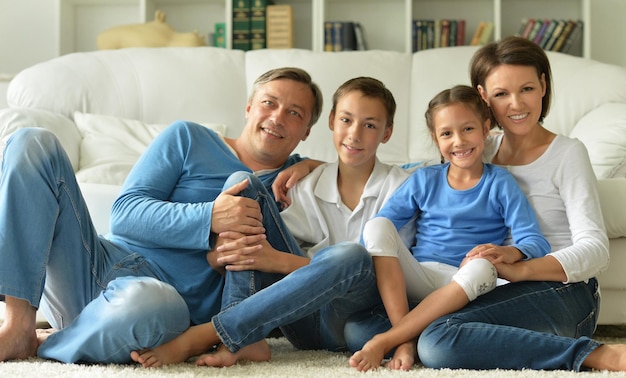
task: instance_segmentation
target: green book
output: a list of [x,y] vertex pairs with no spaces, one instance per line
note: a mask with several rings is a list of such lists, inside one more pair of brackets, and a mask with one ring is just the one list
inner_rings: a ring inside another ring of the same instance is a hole
[[232,48],[246,51],[251,49],[251,39],[250,34],[251,26],[250,24],[251,20],[250,16],[251,6],[251,0],[233,0],[232,38]]
[[216,47],[226,48],[226,24],[222,22],[218,23],[215,23],[214,28],[214,41],[213,45]]
[[266,11],[267,5],[273,5],[273,0],[251,0],[250,16],[250,30],[251,50],[266,48],[267,44],[266,32],[267,26],[267,13]]

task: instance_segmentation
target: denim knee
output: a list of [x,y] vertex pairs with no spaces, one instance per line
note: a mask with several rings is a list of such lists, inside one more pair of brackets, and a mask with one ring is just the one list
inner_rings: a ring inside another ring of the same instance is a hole
[[357,269],[364,269],[370,266],[373,270],[373,265],[372,258],[364,247],[360,244],[352,242],[342,242],[318,251],[314,256],[312,260],[319,264],[319,263],[324,262],[330,267],[334,266],[339,268],[352,267],[361,267]]
[[[41,128],[33,127],[31,128],[25,128],[17,130],[8,140],[6,145],[5,152],[5,156],[14,156],[14,154],[21,154],[28,155],[33,162],[40,161],[44,159],[49,160],[53,150],[62,150],[60,143],[56,136],[51,131]],[[4,159],[3,164],[14,162],[17,164],[22,164],[20,159]],[[3,168],[3,172],[8,169]]]

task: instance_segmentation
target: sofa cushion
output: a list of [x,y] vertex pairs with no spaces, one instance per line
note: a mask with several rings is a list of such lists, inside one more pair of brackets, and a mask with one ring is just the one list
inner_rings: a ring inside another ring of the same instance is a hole
[[594,109],[580,119],[570,135],[572,137],[577,138],[583,142],[587,148],[594,171],[598,178],[625,177],[624,167],[626,159],[626,103],[607,103]]
[[[123,184],[124,180],[139,157],[155,137],[170,124],[149,124],[136,120],[132,120],[110,116],[76,112],[74,112],[74,120],[81,135],[79,167],[76,175],[79,182],[119,185]],[[226,125],[211,123],[203,123],[203,125],[212,129],[223,135],[226,133]]]

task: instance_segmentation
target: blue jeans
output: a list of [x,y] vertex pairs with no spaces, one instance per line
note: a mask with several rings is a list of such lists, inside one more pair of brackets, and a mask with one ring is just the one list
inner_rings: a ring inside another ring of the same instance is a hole
[[[353,314],[381,303],[377,288],[372,260],[366,250],[359,243],[340,243],[317,252],[309,264],[285,276],[257,271],[227,272],[225,287],[222,298],[222,311],[212,318],[212,322],[222,341],[233,352],[264,338],[275,328],[280,327],[287,339],[295,346],[301,349],[326,349],[336,351],[346,350],[345,322]],[[267,200],[269,193],[254,176],[248,174],[251,182],[241,195],[256,199],[262,204],[264,222],[271,245],[279,250],[301,256],[302,252],[282,221],[275,203]],[[274,223],[272,227],[267,221],[269,216]],[[236,182],[241,181],[241,176],[237,176]]]
[[595,330],[599,305],[598,281],[594,278],[585,283],[564,284],[556,282],[523,282],[504,285],[481,297],[456,313],[440,318],[431,324],[419,338],[418,353],[423,364],[430,368],[505,369],[567,370],[580,371],[582,363],[593,350],[601,344],[590,338]]
[[186,304],[173,287],[158,280],[148,262],[141,256],[119,247],[98,235],[91,221],[68,158],[55,136],[51,132],[41,129],[20,129],[10,138],[6,146],[0,184],[0,259],[2,263],[0,277],[0,293],[26,300],[33,306],[42,310],[53,327],[61,329],[46,340],[38,350],[39,357],[68,362],[80,361],[108,363],[130,362],[130,351],[157,346],[176,337],[189,326],[189,315]]
[[[491,292],[479,297],[461,310],[438,319],[428,326],[418,339],[418,355],[424,366],[431,368],[500,369],[570,370],[579,371],[584,360],[600,344],[590,338],[595,330],[599,305],[598,284],[595,278],[586,283],[563,284],[556,282],[520,282],[497,287]],[[357,328],[361,337],[366,334],[370,336],[387,331],[391,324],[378,307],[372,311],[369,317],[362,313],[350,319],[348,327]],[[348,341],[357,345],[367,340],[361,338]]]

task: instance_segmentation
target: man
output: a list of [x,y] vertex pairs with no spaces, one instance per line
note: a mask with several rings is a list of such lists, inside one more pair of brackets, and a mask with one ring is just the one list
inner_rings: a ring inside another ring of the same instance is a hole
[[[214,248],[217,234],[227,231],[251,235],[276,235],[265,228],[259,202],[236,195],[247,186],[247,180],[225,189],[226,180],[235,171],[255,172],[266,187],[270,187],[278,172],[302,159],[290,155],[300,141],[306,139],[322,108],[322,93],[305,71],[293,68],[270,70],[257,79],[246,108],[246,126],[237,139],[224,139],[210,130],[189,122],[176,122],[155,139],[134,167],[112,209],[111,234],[106,238],[98,236],[91,222],[68,159],[54,135],[41,129],[24,129],[15,133],[6,145],[0,192],[0,292],[6,301],[6,319],[0,330],[0,361],[38,356],[65,362],[125,363],[130,361],[130,351],[158,346],[183,332],[189,325],[208,321],[220,310],[223,276],[206,262],[206,251]],[[58,332],[52,333],[39,347],[35,328],[35,311],[39,305]]]

